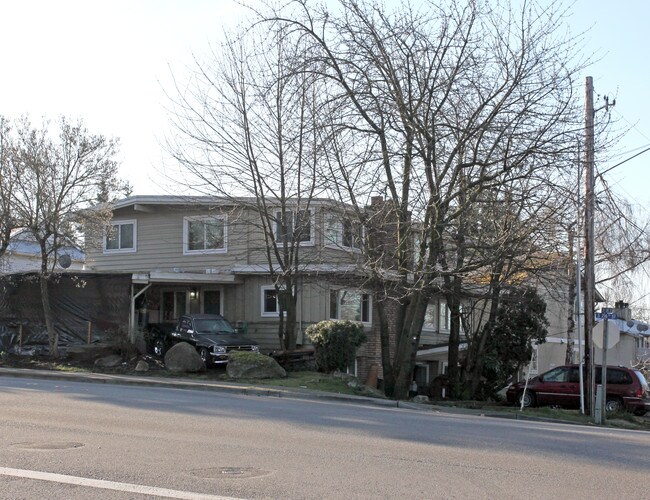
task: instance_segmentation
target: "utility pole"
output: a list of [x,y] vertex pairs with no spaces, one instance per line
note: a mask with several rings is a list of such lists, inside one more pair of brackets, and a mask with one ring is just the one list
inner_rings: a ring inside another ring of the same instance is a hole
[[585,229],[584,262],[585,281],[584,294],[584,340],[585,344],[584,359],[586,382],[584,390],[585,412],[593,416],[593,392],[592,347],[592,329],[595,316],[594,311],[595,280],[594,263],[594,220],[595,204],[594,181],[594,114],[593,91],[593,80],[592,76],[587,76],[585,91]]

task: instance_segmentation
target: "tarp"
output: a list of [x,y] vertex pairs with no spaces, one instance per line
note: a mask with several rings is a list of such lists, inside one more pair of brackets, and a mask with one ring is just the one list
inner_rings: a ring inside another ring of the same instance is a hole
[[[90,324],[91,342],[99,342],[116,338],[120,333],[127,334],[129,321],[131,286],[131,273],[90,273],[78,271],[55,274],[49,281],[49,293],[54,325],[58,332],[61,345],[87,343]],[[10,275],[0,276],[0,335],[17,334],[22,324],[23,344],[47,344],[47,336],[42,305],[38,273],[21,273]]]

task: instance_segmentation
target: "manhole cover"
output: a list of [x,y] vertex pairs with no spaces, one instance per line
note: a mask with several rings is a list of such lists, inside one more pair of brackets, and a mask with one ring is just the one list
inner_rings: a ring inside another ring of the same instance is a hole
[[22,449],[33,450],[60,450],[77,448],[84,447],[83,443],[75,442],[26,442],[24,443],[18,443],[13,445],[13,447]]
[[251,467],[219,467],[217,468],[213,468],[201,469],[190,471],[192,475],[203,478],[213,479],[224,478],[249,478],[262,476],[270,474],[272,471]]

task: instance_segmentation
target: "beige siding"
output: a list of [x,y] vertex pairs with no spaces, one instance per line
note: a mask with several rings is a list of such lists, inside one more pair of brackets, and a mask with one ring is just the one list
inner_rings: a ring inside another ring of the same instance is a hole
[[186,216],[214,215],[216,213],[205,210],[184,210],[162,207],[153,207],[153,213],[135,212],[130,208],[118,211],[114,215],[113,221],[137,220],[136,252],[124,252],[104,253],[102,249],[95,246],[88,249],[87,259],[88,265],[98,270],[148,271],[153,270],[167,271],[180,270],[187,272],[203,272],[207,269],[227,270],[236,265],[247,264],[248,224],[242,224],[240,214],[235,213],[219,212],[227,218],[227,252],[218,253],[183,255],[183,221]]
[[[278,318],[262,316],[262,298],[261,291],[263,286],[271,286],[272,282],[267,276],[248,276],[241,285],[226,288],[224,300],[224,315],[234,324],[245,324],[249,335],[260,343],[261,347],[265,350],[275,350],[280,349],[278,335]],[[309,341],[303,334],[304,330],[308,325],[327,318],[328,308],[329,287],[320,280],[306,279],[298,287],[298,303],[297,318],[299,333],[298,344],[305,344]]]
[[[135,220],[137,225],[136,244],[136,252],[120,252],[104,253],[101,239],[90,235],[87,250],[87,265],[96,270],[142,272],[154,270],[163,271],[181,270],[187,272],[205,272],[206,268],[224,272],[235,266],[254,264],[268,265],[266,246],[257,216],[253,211],[227,210],[211,211],[207,209],[171,207],[152,205],[147,212],[134,210],[132,206],[115,211],[113,221],[128,220]],[[221,214],[227,217],[227,252],[221,253],[183,255],[183,219],[187,216],[209,215]],[[322,246],[322,235],[316,230],[316,244],[302,246],[300,250],[300,261],[303,265],[328,263],[333,264],[356,264],[360,257],[358,253]]]

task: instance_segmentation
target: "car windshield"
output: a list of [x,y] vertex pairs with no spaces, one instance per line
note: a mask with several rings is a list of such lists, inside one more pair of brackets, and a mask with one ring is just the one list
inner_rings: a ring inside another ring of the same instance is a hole
[[235,332],[233,328],[228,321],[224,319],[213,318],[211,319],[195,319],[194,324],[196,333],[201,334],[234,334]]

